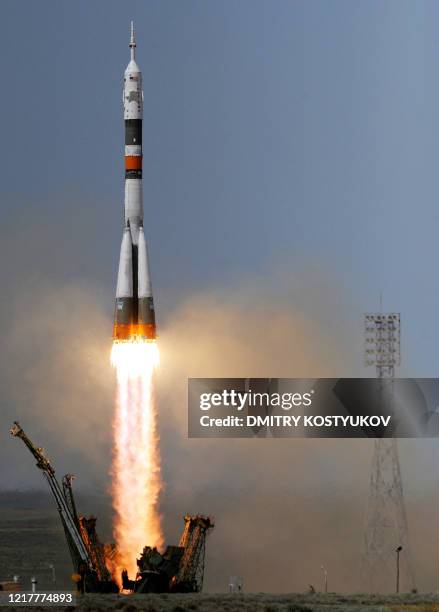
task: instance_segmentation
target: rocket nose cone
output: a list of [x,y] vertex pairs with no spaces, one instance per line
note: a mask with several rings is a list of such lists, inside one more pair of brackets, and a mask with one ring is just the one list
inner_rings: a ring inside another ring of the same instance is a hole
[[131,59],[126,68],[125,73],[140,73],[140,69],[138,65],[134,59]]

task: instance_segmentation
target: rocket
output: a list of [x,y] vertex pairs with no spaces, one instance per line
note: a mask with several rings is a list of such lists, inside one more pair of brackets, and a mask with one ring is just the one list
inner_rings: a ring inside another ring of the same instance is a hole
[[120,254],[117,282],[113,336],[114,342],[143,341],[153,341],[156,337],[155,315],[146,239],[144,232],[143,197],[142,192],[142,129],[143,107],[142,74],[135,60],[136,43],[133,22],[131,22],[130,52],[131,58],[124,75],[123,100],[125,131],[125,181],[124,226]]

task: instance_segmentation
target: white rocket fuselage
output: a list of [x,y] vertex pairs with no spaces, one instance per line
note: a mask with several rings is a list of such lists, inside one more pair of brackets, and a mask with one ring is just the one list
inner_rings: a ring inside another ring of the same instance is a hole
[[156,336],[155,316],[147,248],[144,232],[142,180],[142,130],[143,108],[142,74],[135,60],[136,44],[132,25],[130,43],[131,59],[125,71],[124,78],[123,98],[125,129],[125,212],[124,217],[125,225],[120,254],[119,267],[116,293],[115,316],[113,337],[114,341],[154,340]]

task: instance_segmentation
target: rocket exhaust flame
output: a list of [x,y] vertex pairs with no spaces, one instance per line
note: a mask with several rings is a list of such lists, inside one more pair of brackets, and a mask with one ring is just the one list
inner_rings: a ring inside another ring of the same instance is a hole
[[159,352],[156,342],[115,342],[112,347],[111,360],[117,374],[117,391],[114,430],[113,483],[112,489],[113,503],[115,512],[114,533],[117,550],[117,572],[115,577],[119,580],[122,569],[127,569],[129,575],[134,577],[137,570],[136,561],[145,545],[162,547],[164,542],[160,515],[158,511],[159,496],[162,486],[160,470],[159,440],[157,432],[157,419],[154,392],[154,374],[159,361]]

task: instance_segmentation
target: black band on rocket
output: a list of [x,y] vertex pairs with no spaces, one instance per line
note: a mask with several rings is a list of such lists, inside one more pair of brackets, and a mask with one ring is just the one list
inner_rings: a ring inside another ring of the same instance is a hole
[[142,145],[142,119],[129,119],[125,121],[125,145]]

